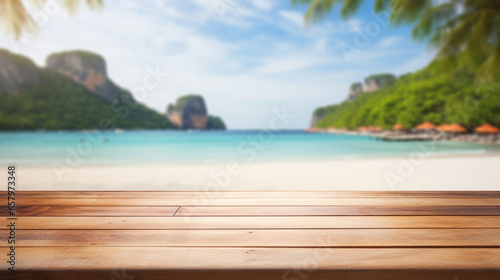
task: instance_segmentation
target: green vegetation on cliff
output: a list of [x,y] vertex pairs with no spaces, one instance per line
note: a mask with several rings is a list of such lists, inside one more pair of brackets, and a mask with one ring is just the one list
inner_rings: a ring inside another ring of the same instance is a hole
[[5,49],[1,49],[0,47],[0,56],[8,57],[13,60],[16,65],[21,69],[32,66],[33,64],[33,62],[28,58],[24,56],[13,53]]
[[383,73],[381,74],[377,74],[371,75],[365,78],[363,82],[367,83],[370,81],[374,81],[378,84],[382,86],[388,86],[394,84],[396,80],[396,78],[393,74]]
[[325,107],[318,108],[314,113],[313,117],[319,114],[323,115],[315,127],[322,128],[334,127],[354,129],[360,126],[380,126],[384,128],[390,128],[396,123],[400,123],[406,127],[413,127],[422,122],[429,121],[437,124],[457,122],[470,128],[486,122],[496,125],[500,125],[500,84],[490,81],[486,82],[490,77],[480,78],[477,82],[477,70],[467,66],[465,62],[456,67],[455,71],[443,71],[438,63],[434,62],[425,68],[417,72],[401,76],[391,85],[376,91],[358,96],[355,100]]
[[329,105],[322,107],[320,107],[314,110],[313,115],[312,126],[316,126],[318,123],[320,121],[327,115],[333,112],[334,112],[335,108],[339,106],[340,105],[334,104],[336,105]]
[[167,113],[170,112],[177,111],[181,111],[184,109],[188,102],[196,100],[198,100],[202,101],[204,108],[204,100],[202,96],[201,95],[193,94],[190,94],[179,97],[175,103],[176,104],[168,104],[167,109]]
[[207,129],[210,130],[225,130],[226,128],[225,124],[221,118],[216,116],[209,115],[207,121]]
[[189,101],[194,99],[203,98],[201,95],[195,94],[190,94],[182,96],[177,99],[177,104],[179,105],[183,105]]
[[16,95],[11,95],[0,93],[0,130],[32,130],[36,129],[57,130],[98,129],[112,129],[116,128],[129,129],[149,129],[174,128],[165,116],[142,105],[133,101],[128,104],[123,101],[113,104],[85,87],[60,74],[47,70],[39,69],[40,83],[29,87],[21,93]]

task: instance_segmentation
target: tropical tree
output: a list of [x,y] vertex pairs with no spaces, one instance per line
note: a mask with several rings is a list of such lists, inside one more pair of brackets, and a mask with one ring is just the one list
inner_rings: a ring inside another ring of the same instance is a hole
[[[41,9],[48,0],[32,0],[28,1],[24,0],[0,0],[0,22],[3,26],[5,31],[17,40],[19,40],[21,36],[24,32],[33,32],[37,27],[36,22],[32,16],[28,11],[26,7],[26,2],[30,2],[34,7],[36,9]],[[55,0],[56,3],[64,8],[71,13],[75,12],[80,4],[80,0]],[[93,9],[102,7],[103,3],[103,0],[85,0],[88,6]]]
[[[479,74],[500,75],[500,0],[444,0],[440,1],[430,0],[374,0],[374,12],[389,14],[389,23],[394,25],[409,24],[414,24],[413,37],[417,40],[427,40],[430,46],[437,49],[437,58],[445,65],[453,65],[460,56],[465,56],[474,67],[479,67]],[[365,0],[292,0],[293,4],[305,4],[309,6],[305,16],[306,23],[321,21],[336,7],[340,6],[340,13],[343,18],[353,17]]]

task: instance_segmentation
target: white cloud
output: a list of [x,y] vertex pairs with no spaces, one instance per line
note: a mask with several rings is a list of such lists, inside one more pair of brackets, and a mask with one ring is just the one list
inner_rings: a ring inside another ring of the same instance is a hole
[[297,12],[285,11],[280,11],[279,13],[280,17],[295,25],[299,27],[303,27],[304,25],[304,15]]
[[391,47],[405,40],[403,38],[399,36],[392,36],[380,40],[378,43],[379,46],[385,48]]
[[[260,10],[268,12],[269,11],[274,8],[274,4],[272,1],[268,0],[254,0],[250,1],[251,4]],[[238,1],[242,1],[240,0],[235,0]]]
[[342,24],[338,27],[341,29],[345,30],[345,27],[347,27],[350,32],[352,32],[357,33],[362,32],[363,25],[362,27],[363,22],[362,20],[356,19],[352,18],[354,19],[350,19],[346,22],[340,23]]
[[317,62],[312,60],[308,57],[295,57],[288,57],[276,58],[268,59],[265,64],[257,69],[257,72],[265,74],[274,74],[281,73],[294,72],[306,69],[315,65]]

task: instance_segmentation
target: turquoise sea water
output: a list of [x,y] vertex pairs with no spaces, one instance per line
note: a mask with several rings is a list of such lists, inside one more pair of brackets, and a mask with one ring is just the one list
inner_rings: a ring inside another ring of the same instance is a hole
[[57,163],[71,165],[137,165],[160,164],[224,164],[231,160],[254,162],[316,160],[367,158],[374,157],[408,156],[412,153],[421,153],[422,151],[436,155],[500,153],[500,146],[465,143],[439,142],[385,142],[364,136],[319,134],[297,131],[266,132],[260,131],[224,131],[217,132],[187,131],[112,131],[106,132],[89,131],[85,132],[18,132],[0,133],[0,164],[38,165],[45,166]]

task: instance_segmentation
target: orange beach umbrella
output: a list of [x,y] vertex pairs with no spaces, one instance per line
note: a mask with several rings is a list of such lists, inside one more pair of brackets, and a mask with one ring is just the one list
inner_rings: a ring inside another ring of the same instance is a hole
[[440,131],[447,131],[450,126],[450,125],[445,123],[443,124],[442,124],[436,128]]
[[435,125],[432,123],[429,122],[425,122],[417,126],[417,129],[422,130],[436,129],[436,125]]
[[480,126],[475,129],[475,132],[480,133],[485,133],[496,134],[500,133],[500,129],[487,123]]
[[399,123],[398,123],[392,127],[394,128],[392,129],[396,130],[400,130],[404,129],[403,125],[402,125]]
[[467,132],[467,129],[464,127],[456,123],[453,124],[448,126],[449,127],[445,130],[448,132],[463,133]]

